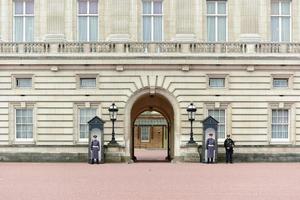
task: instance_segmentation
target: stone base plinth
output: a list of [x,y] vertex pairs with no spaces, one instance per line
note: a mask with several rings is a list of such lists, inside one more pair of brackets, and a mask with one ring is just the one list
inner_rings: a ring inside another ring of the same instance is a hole
[[117,163],[120,162],[124,162],[126,161],[125,156],[125,147],[118,144],[109,144],[105,146],[105,162],[113,162]]
[[200,160],[199,147],[197,143],[193,144],[188,144],[181,146],[182,157],[182,161],[185,162],[200,162]]

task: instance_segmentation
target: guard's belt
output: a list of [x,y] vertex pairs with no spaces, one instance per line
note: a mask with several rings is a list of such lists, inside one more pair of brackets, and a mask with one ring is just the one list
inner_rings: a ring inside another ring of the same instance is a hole
[[207,146],[211,147],[215,145],[210,144]]

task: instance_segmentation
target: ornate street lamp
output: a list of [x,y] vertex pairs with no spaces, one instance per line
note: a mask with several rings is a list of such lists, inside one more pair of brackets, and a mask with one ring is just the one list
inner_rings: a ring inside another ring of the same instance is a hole
[[190,139],[188,143],[189,144],[194,144],[196,143],[193,138],[193,122],[195,119],[195,113],[197,109],[196,108],[193,103],[189,103],[191,104],[187,107],[188,117],[188,118],[191,123]]
[[112,103],[112,104],[109,108],[108,110],[110,114],[110,119],[112,122],[112,138],[110,142],[108,143],[111,144],[117,144],[117,141],[115,139],[114,122],[116,121],[118,109],[116,105],[114,104],[116,103]]

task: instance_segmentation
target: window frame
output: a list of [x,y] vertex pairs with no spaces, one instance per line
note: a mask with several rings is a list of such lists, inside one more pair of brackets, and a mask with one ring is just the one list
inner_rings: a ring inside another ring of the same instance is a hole
[[[16,0],[13,0],[13,41],[16,42],[34,42],[35,22],[34,24],[35,18],[35,0],[33,0],[33,14],[26,14],[26,0],[19,0],[17,1],[22,1],[23,5],[23,9],[22,14],[16,14],[15,11],[15,4]],[[22,25],[23,31],[22,41],[16,41],[15,26],[15,18],[17,17],[22,17],[22,21],[23,21]],[[26,26],[26,18],[29,17],[33,17],[33,36],[32,34],[33,40],[31,41],[26,41]]]
[[[288,12],[291,14],[287,15],[282,14],[282,10],[281,8],[282,4],[282,0],[277,0],[279,5],[279,11],[278,15],[273,15],[272,12],[272,3],[275,1],[271,0],[271,6],[270,4],[271,10],[270,15],[271,37],[271,42],[291,42],[292,40],[292,32],[293,28],[292,27],[292,2],[291,0],[287,0],[289,3],[289,7],[290,11]],[[289,17],[290,21],[289,19],[290,25],[289,23],[290,28],[289,33],[289,41],[282,41],[282,18],[286,18],[284,17]],[[272,34],[273,30],[272,29],[272,17],[278,17],[279,21],[279,25],[278,29],[279,33],[278,38],[279,36],[279,41],[274,41],[272,38]]]
[[220,112],[221,110],[224,111],[224,138],[219,137],[219,131],[220,121],[218,124],[218,141],[224,141],[226,139],[227,131],[227,108],[221,107],[217,108],[213,107],[214,108],[208,108],[207,111],[207,118],[209,115],[209,111],[218,111],[219,115],[220,118]]
[[[291,137],[291,129],[290,131],[291,123],[291,109],[289,108],[284,107],[282,108],[276,107],[278,108],[271,108],[270,113],[271,111],[270,123],[271,121],[270,125],[271,129],[270,134],[271,132],[270,139],[271,137],[271,142],[276,143],[286,143],[290,141]],[[274,138],[272,137],[273,133],[273,127],[272,129],[273,123],[273,119],[272,121],[273,115],[273,110],[287,110],[288,112],[288,121],[287,125],[288,125],[287,129],[288,133],[288,137],[286,138]]]
[[[80,128],[83,123],[81,123],[81,110],[86,109],[95,109],[96,111],[96,116],[98,116],[98,107],[94,106],[86,107],[81,106],[79,107],[78,108],[78,114],[77,119],[78,117],[77,123],[78,121],[77,125],[78,123],[77,128],[78,126],[78,141],[81,142],[88,142],[89,140],[89,136],[86,138],[82,138],[81,135],[81,130]],[[88,123],[87,124],[88,126]]]
[[[164,40],[164,5],[163,0],[142,0],[141,11],[141,28],[142,26],[141,37],[143,42],[163,42]],[[161,37],[162,37],[161,41],[158,41],[154,40],[154,17],[161,17],[162,19],[162,24],[161,31],[162,29]],[[149,41],[145,41],[144,38],[144,20],[143,20],[145,16],[147,17],[151,17],[151,40]],[[154,14],[154,2],[161,2],[162,6],[162,13],[160,14]],[[144,14],[143,3],[145,2],[151,2],[151,13],[149,14]]]
[[[21,90],[34,90],[35,86],[35,76],[32,74],[13,74],[11,75],[12,85],[11,84],[12,88],[12,89]],[[18,87],[17,84],[17,79],[31,79],[31,87]]]
[[[210,88],[217,89],[221,89],[226,87],[226,78],[224,77],[225,78],[219,77],[209,77],[208,82],[208,87]],[[213,86],[210,84],[212,79],[220,79],[225,80],[223,82],[223,86],[219,87],[217,86]]]
[[[13,107],[14,112],[13,110],[14,116],[13,114],[14,132],[14,142],[17,143],[33,143],[35,140],[35,111],[34,106],[27,105],[29,106],[24,107],[18,105]],[[17,109],[28,109],[32,110],[32,138],[17,138]]]
[[[206,0],[206,36],[207,42],[217,43],[220,42],[227,42],[228,40],[228,5],[227,0],[219,0],[210,1]],[[225,17],[226,19],[226,27],[225,35],[226,33],[225,41],[220,41],[218,37],[218,18],[220,17]],[[208,17],[214,17],[215,25],[215,32],[214,41],[209,41],[208,38]],[[225,5],[226,10],[225,14],[218,14],[218,3],[220,2],[225,2],[226,6]],[[213,14],[208,14],[207,2],[211,2],[215,3],[215,13]]]
[[[77,89],[82,90],[94,90],[99,88],[99,79],[98,74],[77,74],[76,77],[76,81]],[[95,79],[96,83],[95,87],[81,87],[81,79]]]
[[[97,5],[98,9],[97,10],[97,14],[90,14],[90,0],[86,0],[87,4],[87,13],[85,14],[80,14],[79,11],[80,7],[79,4],[79,0],[77,0],[77,8],[76,12],[77,18],[77,40],[80,42],[98,42],[99,40],[99,21],[100,23],[99,14],[100,9],[99,4],[99,0],[97,0]],[[85,41],[81,41],[80,39],[79,22],[79,17],[87,17],[87,25],[86,29],[87,31],[87,40]],[[91,41],[90,38],[90,17],[97,17],[97,37],[95,41]]]
[[[140,142],[143,143],[149,143],[151,138],[151,126],[139,126],[140,128]],[[148,140],[143,140],[142,137],[143,139],[142,134],[142,128],[147,128],[148,134]]]

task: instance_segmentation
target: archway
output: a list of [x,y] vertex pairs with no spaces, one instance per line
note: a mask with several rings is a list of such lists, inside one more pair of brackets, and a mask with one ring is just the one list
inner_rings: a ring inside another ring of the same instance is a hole
[[163,89],[156,88],[155,93],[151,93],[149,88],[145,88],[145,89],[137,91],[129,100],[125,108],[125,135],[126,155],[134,160],[134,123],[138,116],[142,113],[146,111],[155,111],[163,115],[167,122],[168,130],[168,143],[167,148],[169,160],[171,160],[179,155],[179,146],[180,128],[179,107],[177,103],[176,98],[172,96],[169,92]]

